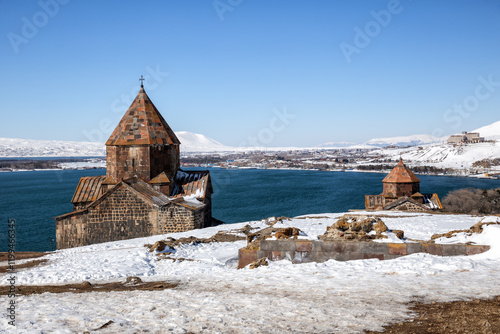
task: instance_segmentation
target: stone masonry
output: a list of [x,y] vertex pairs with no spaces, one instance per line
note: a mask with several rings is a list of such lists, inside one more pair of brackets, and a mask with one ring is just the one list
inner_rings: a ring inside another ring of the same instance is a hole
[[211,215],[211,195],[213,191],[209,171],[181,171],[180,166],[180,141],[151,101],[142,86],[140,91],[105,144],[107,165],[106,175],[81,178],[71,201],[73,205],[73,212],[56,217],[56,240],[58,249],[74,247],[110,241],[121,240],[174,232],[181,232],[214,225],[215,221]]

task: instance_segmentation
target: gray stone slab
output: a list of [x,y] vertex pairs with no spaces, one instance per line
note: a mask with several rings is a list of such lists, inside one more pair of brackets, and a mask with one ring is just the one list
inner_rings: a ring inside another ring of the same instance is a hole
[[295,251],[295,240],[262,240],[260,246],[261,250],[283,251]]
[[294,254],[292,262],[295,263],[301,263],[314,262],[315,260],[314,253],[310,252],[299,252],[295,251]]
[[452,256],[465,255],[466,253],[466,245],[464,244],[450,244],[448,245],[442,245],[443,249],[443,256]]
[[334,246],[334,242],[330,241],[323,241],[319,240],[317,241],[313,241],[312,244],[312,251],[315,252],[333,252],[335,251]]
[[272,257],[272,251],[266,251],[260,250],[258,251],[257,252],[257,259],[259,259],[263,257],[270,258]]
[[420,243],[407,243],[407,255],[411,254],[418,253],[422,252],[422,247]]
[[361,242],[360,245],[360,252],[363,253],[376,254],[374,253],[381,254],[388,254],[388,250],[389,248],[387,243],[367,242]]
[[348,252],[344,253],[336,253],[335,256],[335,260],[340,261],[341,261],[360,260],[365,258],[364,257],[363,254],[359,252],[352,252],[346,253]]
[[274,243],[271,241],[265,240],[261,240],[260,243],[260,250],[265,251],[269,251],[273,250],[273,247],[275,247]]

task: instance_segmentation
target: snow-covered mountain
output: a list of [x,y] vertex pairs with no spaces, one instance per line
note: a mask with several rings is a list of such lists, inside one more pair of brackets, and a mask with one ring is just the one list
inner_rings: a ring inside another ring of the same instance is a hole
[[354,143],[352,142],[328,142],[318,145],[318,147],[323,148],[343,148],[348,147],[354,145]]
[[479,133],[481,137],[485,137],[485,139],[489,140],[500,139],[500,121],[491,124],[477,129],[470,132],[477,132]]
[[[45,140],[19,139],[7,138],[0,138],[0,157],[71,157],[94,156],[106,156],[106,148],[103,142],[85,142],[67,141]],[[203,135],[184,131],[176,132],[177,136],[181,142],[181,152],[202,152],[225,151],[232,149],[212,139]]]
[[385,138],[378,138],[372,139],[361,145],[368,147],[387,147],[389,146],[400,147],[417,146],[436,143],[441,143],[445,139],[432,136],[433,135],[424,134],[422,135],[416,135],[395,137]]
[[106,150],[104,144],[99,142],[86,142],[66,141],[44,140],[21,139],[5,138],[0,138],[0,157],[63,157],[86,156],[106,156]]
[[232,149],[204,135],[200,134],[193,133],[185,131],[180,131],[175,133],[181,143],[181,152],[203,152],[222,151],[226,151]]
[[[0,138],[0,157],[59,157],[82,156],[105,156],[106,152],[104,143],[94,142],[85,142],[23,139]],[[412,158],[423,161],[427,159],[428,161],[441,162],[446,159],[437,156],[450,156],[463,154],[455,152],[460,149],[443,144],[448,137],[439,138],[429,135],[412,135],[408,136],[372,139],[362,144],[354,145],[348,142],[329,142],[318,146],[318,148],[345,147],[355,149],[381,149],[389,146],[402,148],[407,147],[414,147],[415,150],[409,148],[405,151],[415,151],[420,146],[424,147],[424,151],[432,148],[432,153],[428,153],[433,157],[421,155],[422,150]],[[308,150],[312,148],[284,147],[234,147],[226,146],[204,135],[184,131],[175,132],[181,143],[181,152],[187,153],[192,152],[199,152],[260,151]],[[479,132],[481,136],[489,140],[494,139],[500,140],[500,121],[499,121],[472,131]],[[500,157],[493,145],[484,144],[488,149],[480,150],[481,145],[471,146],[475,161],[487,158]],[[390,155],[390,152],[398,152],[402,150],[382,150]],[[462,152],[470,148],[461,148]],[[457,159],[463,160],[465,156]]]

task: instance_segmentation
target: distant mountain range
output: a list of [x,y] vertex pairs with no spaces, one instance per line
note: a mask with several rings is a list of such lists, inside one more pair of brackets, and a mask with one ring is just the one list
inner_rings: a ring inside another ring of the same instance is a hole
[[[106,151],[104,143],[94,142],[85,142],[40,140],[0,138],[0,157],[60,157],[83,156],[105,156]],[[441,147],[447,137],[440,138],[429,135],[413,135],[409,136],[385,138],[375,138],[361,144],[355,144],[347,142],[330,142],[319,145],[314,148],[328,148],[332,147],[341,148],[353,148],[378,149],[390,147],[403,148],[407,147],[430,146]],[[311,149],[312,148],[283,147],[279,148],[261,147],[234,147],[226,146],[204,135],[184,131],[180,131],[175,133],[181,142],[181,152],[187,153],[192,152],[220,152],[262,150],[275,151]],[[487,139],[500,139],[500,121],[491,124],[472,131],[470,132],[479,132],[481,136]],[[492,156],[493,152],[486,154]]]
[[[44,140],[18,139],[5,138],[0,138],[0,157],[70,157],[93,156],[106,156],[106,148],[103,142],[86,142],[66,141]],[[203,135],[182,131],[175,133],[181,142],[181,152],[202,152],[227,151],[232,149],[218,142]]]
[[[392,147],[410,147],[434,144],[440,144],[446,142],[449,136],[441,137],[435,137],[431,135],[424,134],[422,135],[414,135],[397,137],[383,138],[378,138],[372,139],[362,144],[349,146],[352,148],[383,148],[391,146]],[[482,138],[483,136],[488,140],[493,140],[500,139],[500,121],[496,122],[468,132],[478,132]]]
[[417,135],[405,136],[386,138],[378,138],[372,139],[360,145],[353,145],[361,148],[381,148],[390,146],[397,147],[402,147],[417,146],[444,142],[446,138],[440,138],[429,135],[423,134],[425,135]]

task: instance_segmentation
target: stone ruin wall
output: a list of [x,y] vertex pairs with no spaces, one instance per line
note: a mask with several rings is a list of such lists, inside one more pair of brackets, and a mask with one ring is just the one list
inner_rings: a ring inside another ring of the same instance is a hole
[[260,249],[254,250],[243,248],[239,250],[239,259],[238,268],[242,268],[255,261],[261,258],[268,258],[269,260],[276,261],[285,259],[295,263],[323,262],[333,259],[338,261],[342,261],[366,259],[373,259],[386,260],[416,253],[425,253],[442,256],[474,255],[487,251],[491,247],[484,245],[452,244],[418,243],[384,243],[351,241],[293,240],[290,239],[286,240],[262,240],[260,243]]

